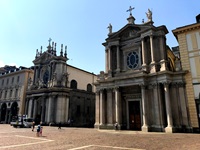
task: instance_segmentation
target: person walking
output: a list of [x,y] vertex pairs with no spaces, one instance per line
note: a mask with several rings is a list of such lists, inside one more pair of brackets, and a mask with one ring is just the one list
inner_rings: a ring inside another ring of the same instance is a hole
[[44,127],[40,126],[40,134],[38,134],[42,137],[43,128]]
[[59,122],[58,127],[58,129],[61,129],[61,122]]
[[32,123],[32,130],[34,133],[35,124],[34,120]]
[[39,137],[41,126],[42,125],[38,124],[37,129],[36,136]]

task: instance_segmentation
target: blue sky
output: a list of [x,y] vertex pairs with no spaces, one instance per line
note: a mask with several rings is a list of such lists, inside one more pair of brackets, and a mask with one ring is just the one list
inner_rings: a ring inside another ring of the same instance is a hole
[[7,65],[12,65],[29,67],[33,65],[32,61],[35,59],[36,49],[40,49],[41,45],[45,51],[48,44],[48,39],[50,38],[57,43],[57,54],[59,54],[61,44],[67,45],[68,49],[67,50],[69,59],[67,63],[84,70],[98,74],[101,70],[105,70],[105,48],[101,45],[107,37],[108,32],[107,28],[110,22],[113,27],[113,32],[117,31],[127,24],[127,19],[130,15],[126,11],[130,6],[135,7],[132,13],[136,20],[135,24],[141,24],[143,19],[147,21],[145,11],[146,13],[149,7],[153,13],[154,26],[166,25],[169,32],[167,35],[167,44],[171,47],[179,45],[172,33],[172,29],[194,23],[196,15],[200,14],[200,1],[198,0],[191,1],[187,0],[0,0],[0,67]]

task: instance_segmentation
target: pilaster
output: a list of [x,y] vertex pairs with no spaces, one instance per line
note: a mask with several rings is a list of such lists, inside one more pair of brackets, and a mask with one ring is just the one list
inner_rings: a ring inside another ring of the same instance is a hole
[[121,94],[119,90],[119,87],[116,87],[115,90],[115,103],[116,117],[116,123],[118,123],[118,127],[120,130],[122,122],[122,120],[121,116],[122,118],[121,113]]
[[141,87],[142,101],[142,117],[143,121],[142,130],[144,132],[148,132],[149,130],[148,124],[147,121],[147,117],[146,102],[146,85],[142,84],[139,86]]
[[165,99],[166,110],[167,118],[167,127],[165,128],[165,132],[169,133],[173,133],[174,132],[173,125],[172,117],[171,106],[169,92],[169,82],[165,82],[164,85]]
[[113,109],[112,104],[112,89],[107,89],[107,125],[109,126],[113,126],[113,112],[112,107]]
[[105,94],[103,89],[101,90],[100,91],[100,126],[105,125]]
[[96,99],[95,106],[95,123],[94,127],[97,128],[99,128],[100,122],[100,95],[99,97],[100,92],[98,91],[96,91],[95,95],[96,93],[96,96],[95,101]]
[[121,68],[120,67],[120,52],[119,45],[117,45],[117,70],[115,71],[120,72]]

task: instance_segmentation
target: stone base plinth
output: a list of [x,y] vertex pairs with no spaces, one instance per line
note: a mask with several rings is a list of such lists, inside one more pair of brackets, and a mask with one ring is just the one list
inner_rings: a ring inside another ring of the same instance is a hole
[[166,127],[165,130],[166,133],[174,133],[175,131],[173,127]]
[[149,127],[147,126],[142,126],[142,132],[149,132]]

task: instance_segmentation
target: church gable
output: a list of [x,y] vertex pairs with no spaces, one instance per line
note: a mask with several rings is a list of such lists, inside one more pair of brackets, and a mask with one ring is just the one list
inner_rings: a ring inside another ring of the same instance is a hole
[[48,64],[51,60],[57,58],[55,56],[47,52],[45,52],[43,53],[32,62],[35,64],[43,64],[41,65],[45,64]]

